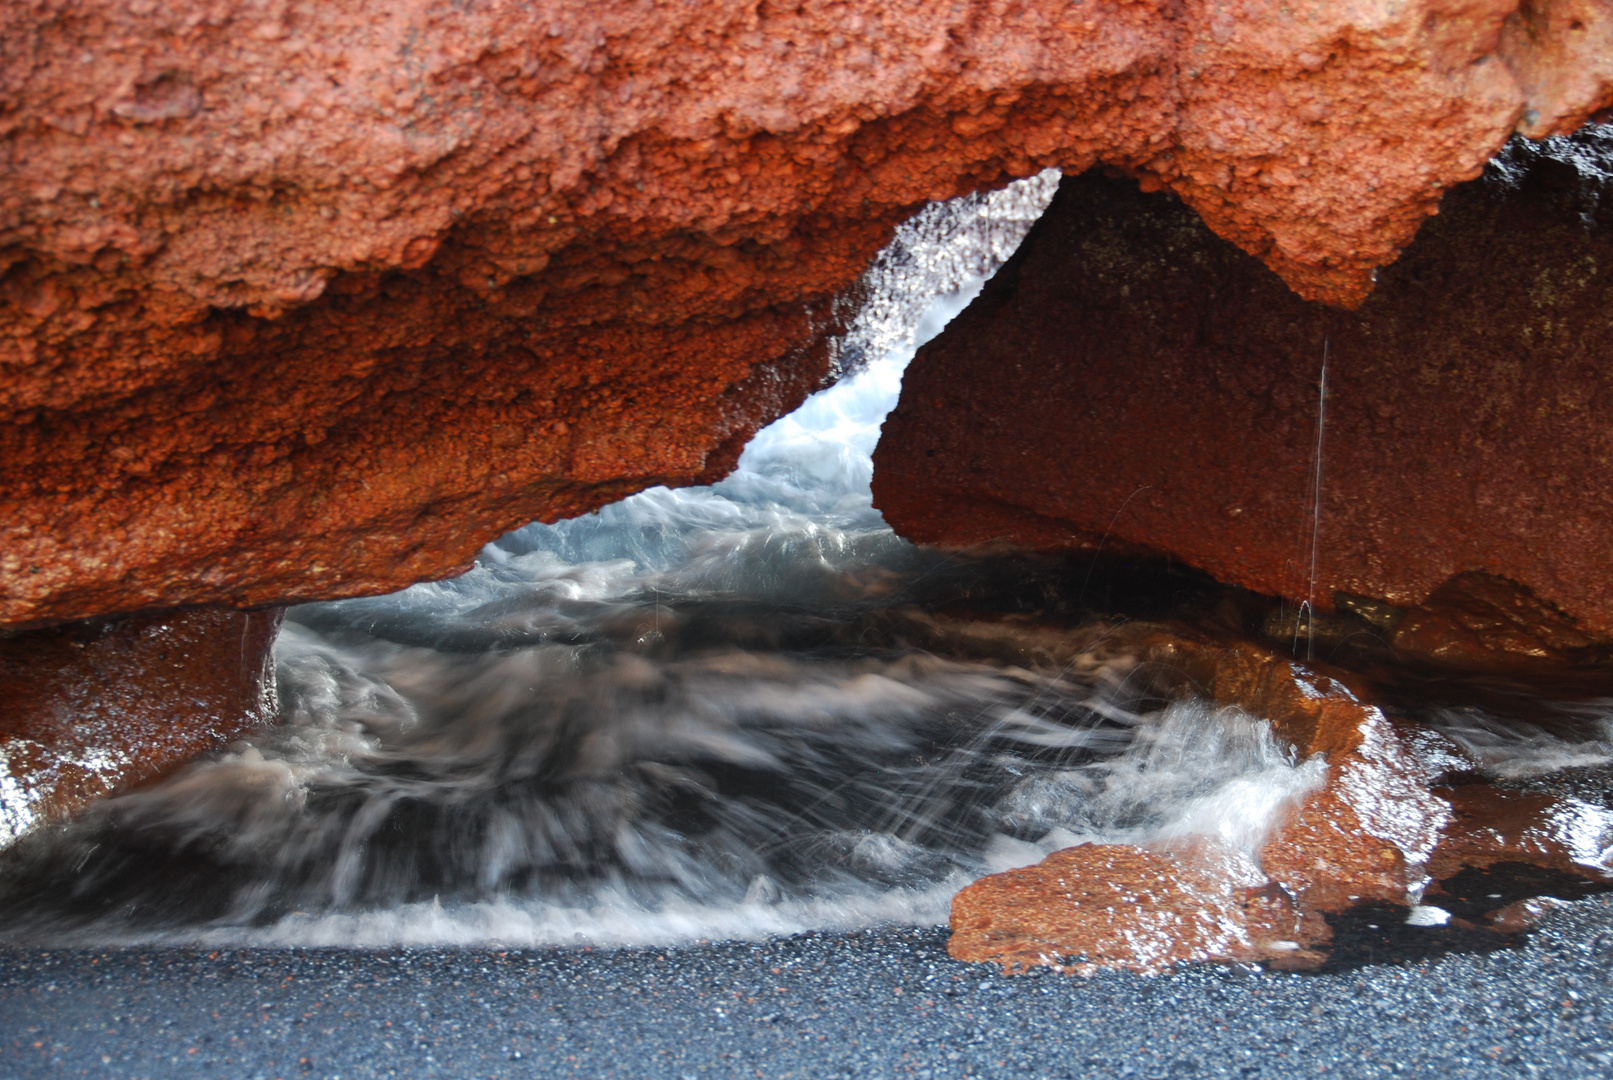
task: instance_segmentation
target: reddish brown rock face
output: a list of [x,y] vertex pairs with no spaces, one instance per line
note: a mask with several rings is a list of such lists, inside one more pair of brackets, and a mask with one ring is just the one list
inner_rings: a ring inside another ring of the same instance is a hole
[[1545,664],[1566,667],[1590,657],[1593,651],[1608,644],[1605,636],[1587,634],[1564,613],[1517,584],[1493,575],[1474,572],[1457,575],[1434,591],[1425,603],[1405,614],[1394,627],[1392,647],[1405,654],[1431,659],[1447,666],[1491,670],[1521,663]]
[[1313,958],[1299,943],[1319,936],[1296,905],[1280,890],[1263,886],[1260,874],[1233,854],[1209,845],[1178,851],[1150,851],[1123,845],[1088,844],[1055,852],[1036,866],[994,875],[961,890],[952,903],[950,954],[963,961],[995,961],[1011,972],[1042,965],[1087,975],[1103,967],[1119,967],[1155,975],[1179,963],[1213,961],[1287,961]]
[[[1335,589],[1412,606],[1464,571],[1485,571],[1525,586],[1500,585],[1507,597],[1447,596],[1397,632],[1412,652],[1564,657],[1613,625],[1613,429],[1605,421],[1613,402],[1613,238],[1604,167],[1613,144],[1606,129],[1593,129],[1546,155],[1520,146],[1497,164],[1494,177],[1456,190],[1358,311],[1346,312],[1298,299],[1269,269],[1212,234],[1179,200],[1094,174],[1066,180],[1050,210],[978,300],[915,359],[875,456],[875,501],[899,533],[923,542],[963,546],[999,537],[1042,546],[1155,550],[1186,561],[1227,582],[1328,607]],[[1319,509],[1313,493],[1323,355],[1328,363]]]
[[1189,638],[1173,641],[1175,656],[1218,701],[1267,719],[1303,758],[1321,753],[1329,764],[1324,785],[1283,810],[1260,850],[1239,852],[1210,837],[1150,850],[1121,845],[1085,845],[1057,852],[1035,866],[986,877],[960,892],[953,902],[950,953],[962,960],[997,962],[1010,971],[1042,964],[1081,974],[1112,966],[1154,974],[1184,963],[1215,961],[1267,962],[1282,967],[1314,967],[1331,932],[1323,913],[1343,911],[1361,900],[1405,904],[1450,811],[1429,793],[1386,719],[1340,682],[1308,672],[1271,653],[1244,644],[1222,649]]
[[[1543,910],[1527,890],[1511,902],[1491,891],[1535,884],[1541,892],[1570,897],[1613,888],[1600,847],[1607,815],[1559,795],[1508,790],[1483,782],[1443,788],[1408,743],[1406,732],[1344,683],[1247,644],[1221,648],[1185,637],[1171,642],[1184,670],[1219,701],[1268,719],[1301,757],[1322,754],[1328,766],[1323,784],[1283,809],[1257,851],[1239,852],[1210,837],[1153,848],[1087,844],[1055,852],[1039,864],[983,878],[959,892],[952,906],[950,953],[960,960],[997,963],[1010,972],[1041,965],[1081,974],[1113,966],[1154,974],[1195,962],[1262,962],[1278,968],[1312,968],[1326,961],[1335,936],[1330,918],[1367,906],[1401,920],[1419,904],[1435,905],[1463,929],[1511,934],[1529,927]],[[1525,871],[1522,880],[1482,878],[1499,864]]]
[[1363,900],[1405,904],[1452,813],[1429,789],[1430,780],[1384,714],[1338,678],[1317,675],[1287,659],[1245,644],[1214,654],[1207,689],[1217,699],[1269,720],[1303,759],[1320,753],[1330,765],[1325,786],[1287,814],[1258,855],[1260,870],[1270,882],[1307,912],[1339,912]]
[[270,653],[281,613],[194,609],[159,615],[106,620],[0,636],[0,848],[38,822],[59,818],[108,793],[161,775],[194,755],[216,747],[273,718],[276,706]]
[[1451,184],[1474,175],[1519,122],[1533,133],[1570,128],[1609,99],[1609,17],[1601,4],[1423,0],[1397,4],[1089,3],[610,4],[278,3],[238,10],[192,0],[148,6],[113,0],[44,0],[0,12],[0,568],[0,626],[180,604],[243,604],[380,591],[457,570],[487,538],[531,519],[575,514],[649,484],[705,481],[728,469],[751,430],[792,405],[826,374],[835,298],[913,207],[1054,165],[1078,171],[1104,161],[1179,192],[1210,224],[1309,296],[1354,304]]

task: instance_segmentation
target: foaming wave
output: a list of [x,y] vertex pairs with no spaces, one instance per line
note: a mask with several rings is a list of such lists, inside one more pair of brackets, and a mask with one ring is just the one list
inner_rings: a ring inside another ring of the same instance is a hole
[[904,228],[865,282],[870,300],[839,351],[848,376],[754,439],[732,477],[710,488],[648,491],[576,520],[523,528],[486,547],[471,573],[383,597],[301,607],[291,613],[276,648],[282,723],[155,786],[100,803],[72,824],[37,830],[1,854],[0,909],[8,935],[25,939],[330,944],[542,942],[657,943],[944,920],[951,895],[965,883],[1083,841],[1166,843],[1208,834],[1252,854],[1281,808],[1321,782],[1321,762],[1299,762],[1257,717],[1159,697],[1102,624],[1032,633],[1010,619],[975,621],[948,611],[1014,587],[1036,589],[1034,568],[917,549],[891,534],[870,504],[871,453],[911,351],[966,304],[1046,204],[1057,178],[1047,174],[996,193],[934,208]]
[[1494,716],[1479,708],[1449,709],[1436,712],[1427,719],[1459,748],[1458,762],[1499,780],[1520,780],[1575,769],[1595,768],[1613,764],[1613,701],[1561,703],[1535,702],[1533,711],[1547,722],[1530,722]]
[[1139,712],[1127,696],[1129,658],[1084,653],[1054,672],[872,649],[795,656],[718,647],[683,652],[674,644],[532,644],[467,655],[370,638],[340,642],[292,624],[280,651],[285,723],[233,752],[193,766],[163,785],[102,803],[72,825],[35,833],[8,853],[3,902],[11,934],[35,939],[289,943],[647,943],[944,920],[948,898],[966,882],[1086,840],[1147,843],[1211,834],[1252,851],[1280,808],[1320,782],[1320,762],[1298,762],[1261,721],[1190,700]]
[[1613,703],[1605,699],[1554,701],[1527,698],[1529,720],[1474,706],[1436,708],[1424,711],[1418,718],[1428,726],[1411,733],[1409,744],[1429,776],[1480,774],[1503,788],[1526,790],[1549,796],[1552,801],[1537,823],[1540,834],[1560,844],[1574,862],[1607,872],[1613,869]]
[[483,945],[516,946],[550,945],[665,946],[712,940],[760,940],[812,930],[841,931],[877,926],[932,926],[946,923],[952,896],[971,879],[961,874],[931,889],[900,889],[824,899],[775,901],[748,898],[736,904],[697,904],[675,894],[652,906],[603,888],[578,906],[506,898],[472,903],[444,904],[438,900],[361,913],[293,916],[267,927],[245,930],[207,930],[182,938],[200,944],[310,947]]

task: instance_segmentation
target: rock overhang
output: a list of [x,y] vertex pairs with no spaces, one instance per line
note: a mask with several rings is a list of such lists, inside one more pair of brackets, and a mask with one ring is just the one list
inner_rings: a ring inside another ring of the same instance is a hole
[[0,186],[4,311],[2,625],[18,626],[178,604],[255,604],[382,591],[461,568],[484,540],[526,520],[575,514],[652,483],[694,483],[723,473],[749,434],[821,383],[847,291],[896,223],[918,205],[1056,165],[1076,172],[1101,162],[1178,193],[1220,234],[1260,257],[1302,295],[1353,305],[1451,185],[1474,175],[1517,126],[1536,136],[1573,127],[1609,101],[1613,22],[1598,4],[1493,2],[1330,5],[1099,3],[591,5],[285,4],[244,12],[198,2],[154,9],[102,0],[8,10],[0,130],[12,164]]

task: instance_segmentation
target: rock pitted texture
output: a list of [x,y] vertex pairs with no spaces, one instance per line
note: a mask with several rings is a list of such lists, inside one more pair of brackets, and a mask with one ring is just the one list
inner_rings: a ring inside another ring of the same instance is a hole
[[1517,125],[1534,134],[1572,128],[1609,98],[1611,16],[1600,3],[1496,0],[1286,4],[1084,0],[858,3],[360,3],[36,0],[0,12],[0,326],[0,624],[15,625],[182,603],[242,604],[383,590],[457,569],[487,537],[530,519],[577,513],[651,483],[690,483],[722,473],[754,427],[787,408],[827,373],[835,298],[913,207],[1054,165],[1078,171],[1102,161],[1179,192],[1221,234],[1259,256],[1306,296],[1354,304],[1451,184],[1472,176]]
[[276,701],[271,651],[281,612],[192,609],[162,615],[88,621],[74,625],[0,636],[0,848],[40,822],[61,818],[107,793],[154,778],[274,717]]
[[1056,852],[1037,865],[984,878],[961,891],[953,900],[949,952],[961,960],[996,962],[1013,971],[1041,964],[1079,973],[1114,966],[1154,974],[1184,963],[1212,961],[1264,962],[1283,967],[1315,967],[1331,934],[1323,913],[1341,911],[1360,899],[1405,903],[1450,810],[1418,784],[1414,767],[1380,711],[1362,705],[1349,689],[1252,645],[1220,648],[1186,638],[1160,640],[1172,663],[1218,701],[1266,718],[1302,757],[1323,754],[1328,766],[1325,783],[1280,811],[1278,824],[1257,850],[1243,850],[1210,836],[1148,850],[1121,845],[1084,845]]
[[1304,950],[1296,939],[1305,939],[1302,915],[1279,890],[1264,887],[1257,868],[1212,844],[1190,849],[1153,851],[1126,845],[1085,844],[1054,852],[1037,865],[993,875],[964,888],[952,901],[950,953],[960,961],[995,961],[1011,972],[1045,965],[1086,975],[1110,966],[1157,974],[1177,964],[1218,960],[1279,963]]
[[[1084,974],[1108,966],[1155,974],[1181,964],[1208,961],[1264,963],[1279,968],[1313,968],[1326,962],[1339,917],[1359,909],[1380,923],[1432,916],[1467,931],[1503,936],[1525,928],[1543,912],[1528,889],[1568,898],[1613,887],[1602,853],[1608,818],[1558,794],[1510,790],[1476,780],[1471,760],[1428,749],[1456,745],[1428,730],[1395,723],[1344,682],[1247,643],[1221,647],[1179,638],[1161,642],[1189,679],[1222,702],[1266,718],[1301,757],[1323,756],[1326,780],[1285,808],[1256,850],[1242,850],[1212,837],[1153,848],[1087,844],[1055,852],[1037,865],[985,877],[953,898],[950,953],[961,960],[995,962],[1011,972],[1041,965]],[[1535,877],[1473,885],[1498,864],[1544,872]],[[1452,774],[1466,779],[1462,786],[1446,786]]]
[[[1453,577],[1478,571],[1438,597],[1480,652],[1567,658],[1613,627],[1613,430],[1606,422],[1613,398],[1613,199],[1613,132],[1593,126],[1571,139],[1513,146],[1483,179],[1456,189],[1359,310],[1343,311],[1300,299],[1261,263],[1212,234],[1180,200],[1095,174],[1066,179],[1049,210],[978,300],[915,359],[875,456],[875,500],[898,532],[922,542],[965,545],[1002,537],[1049,547],[1143,548],[1180,558],[1229,583],[1330,608],[1336,591],[1417,606]],[[1442,656],[1459,645],[1435,638],[1430,607],[1395,637],[1410,651]],[[1461,596],[1488,580],[1499,597]],[[1326,358],[1325,422],[1319,416]]]

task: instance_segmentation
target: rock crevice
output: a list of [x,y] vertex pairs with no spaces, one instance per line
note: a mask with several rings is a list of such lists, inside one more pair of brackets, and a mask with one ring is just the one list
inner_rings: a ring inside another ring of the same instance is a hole
[[1459,575],[1481,572],[1514,581],[1582,647],[1613,627],[1613,602],[1606,571],[1613,449],[1605,421],[1613,330],[1604,301],[1613,271],[1608,128],[1592,127],[1572,139],[1514,146],[1483,179],[1457,189],[1359,310],[1343,311],[1296,297],[1268,268],[1211,233],[1194,212],[1168,193],[1142,194],[1132,182],[1096,174],[1066,179],[1048,212],[978,300],[915,358],[875,456],[875,501],[898,532],[921,542],[962,545],[1005,539],[1038,546],[1162,552],[1251,590],[1330,608],[1337,593],[1410,608]]

